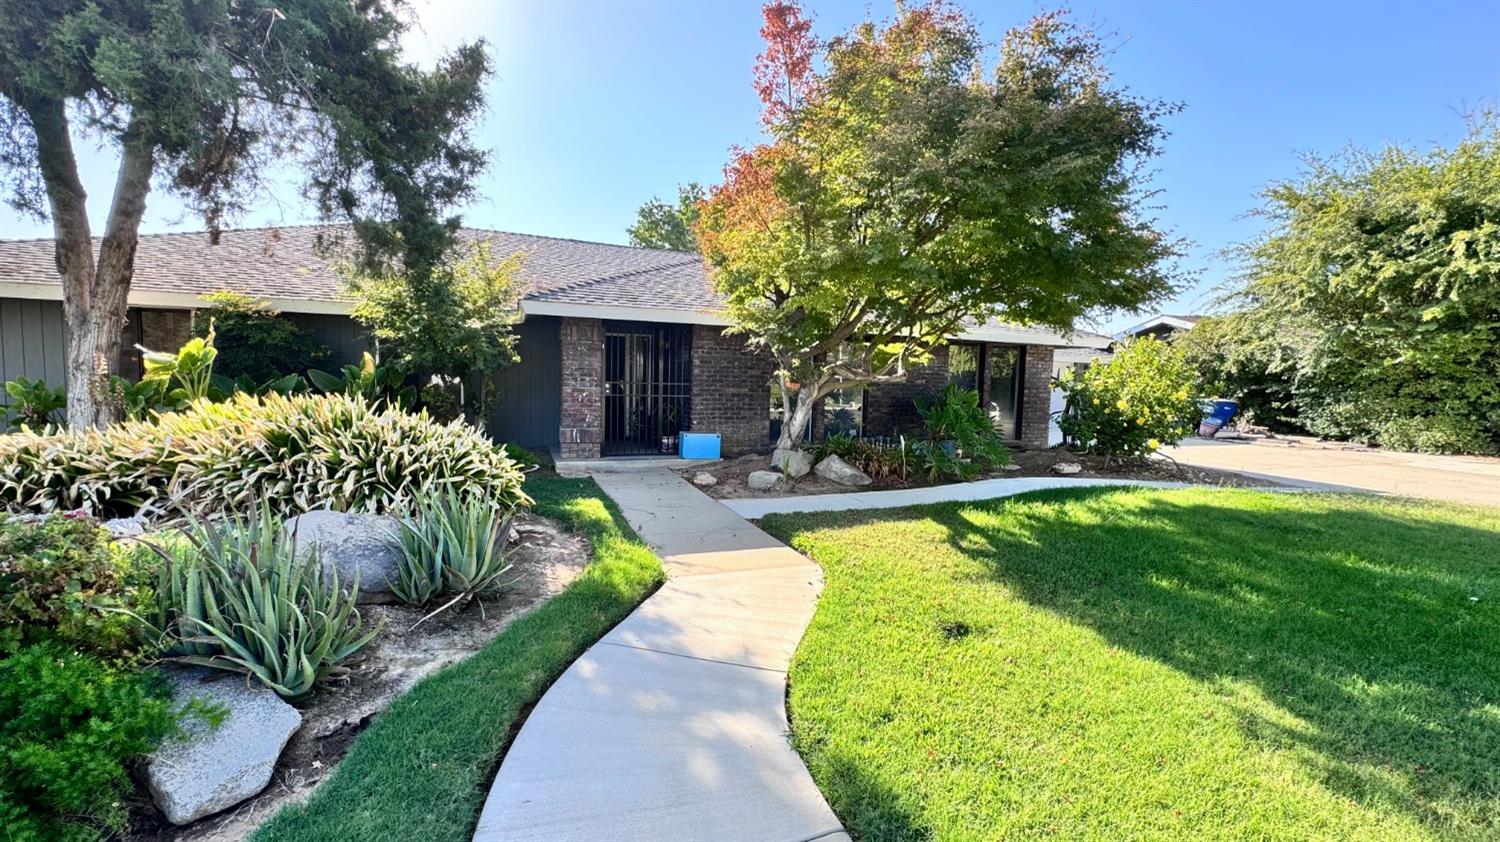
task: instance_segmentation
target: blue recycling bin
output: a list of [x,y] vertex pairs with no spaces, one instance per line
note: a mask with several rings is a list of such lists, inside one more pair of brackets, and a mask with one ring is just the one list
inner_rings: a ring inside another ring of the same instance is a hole
[[684,432],[679,435],[679,456],[684,459],[719,459],[721,454],[721,438],[719,433],[698,433]]
[[1200,423],[1199,430],[1199,437],[1210,438],[1215,436],[1217,432],[1229,423],[1237,412],[1238,406],[1237,401],[1220,399],[1205,403],[1205,413]]

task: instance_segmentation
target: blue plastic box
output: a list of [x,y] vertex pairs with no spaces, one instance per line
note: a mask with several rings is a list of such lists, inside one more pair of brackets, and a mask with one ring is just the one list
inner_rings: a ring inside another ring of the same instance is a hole
[[684,459],[719,459],[721,454],[721,438],[719,433],[694,433],[684,432],[679,435],[679,455]]

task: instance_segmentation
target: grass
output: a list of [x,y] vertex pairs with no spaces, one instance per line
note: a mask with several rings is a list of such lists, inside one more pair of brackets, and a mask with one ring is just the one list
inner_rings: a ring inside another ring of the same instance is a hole
[[791,668],[789,700],[795,744],[846,827],[863,840],[981,840],[1049,835],[1072,839],[1500,839],[1500,510],[1361,497],[1244,492],[1074,489],[1000,500],[891,511],[769,516],[762,526],[815,558],[826,570],[826,590]]
[[594,552],[590,565],[566,590],[515,623],[477,654],[424,680],[399,699],[363,733],[333,775],[304,805],[285,808],[255,835],[257,842],[392,840],[417,838],[423,842],[468,842],[494,772],[525,711],[580,654],[616,624],[660,584],[663,574],[659,559],[636,538],[612,502],[591,481],[539,476],[527,482],[526,491],[536,500],[535,511],[589,537]]

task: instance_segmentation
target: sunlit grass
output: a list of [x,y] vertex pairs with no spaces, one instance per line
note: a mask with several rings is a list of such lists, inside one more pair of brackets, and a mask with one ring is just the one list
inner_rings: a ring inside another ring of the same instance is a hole
[[817,615],[793,662],[789,700],[796,745],[850,832],[864,839],[991,839],[1045,834],[1068,838],[1494,839],[1500,829],[1500,510],[1364,498],[1221,491],[1073,491],[899,511],[772,516],[763,525],[820,561],[828,577]]

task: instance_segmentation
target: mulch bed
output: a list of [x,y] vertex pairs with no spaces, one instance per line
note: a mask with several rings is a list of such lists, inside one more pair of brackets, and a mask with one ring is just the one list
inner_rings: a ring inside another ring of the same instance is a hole
[[[1065,462],[1077,463],[1083,469],[1073,477],[1166,481],[1229,487],[1277,487],[1278,483],[1230,472],[1175,463],[1167,453],[1161,458],[1145,460],[1124,460],[1077,453],[1060,448],[1040,450],[1012,450],[1012,462],[1018,470],[994,471],[983,478],[1005,478],[1059,476],[1052,470],[1055,464]],[[769,469],[769,456],[762,454],[751,454],[704,466],[685,467],[678,472],[689,479],[700,471],[705,471],[717,478],[717,484],[701,490],[717,499],[735,499],[840,493],[864,490],[880,490],[952,484],[949,480],[932,484],[920,478],[853,489],[827,480],[813,473],[785,481],[770,491],[756,491],[748,488],[747,479],[750,472]]]
[[383,623],[383,632],[363,651],[346,680],[320,690],[300,710],[304,722],[285,747],[268,786],[260,794],[228,810],[183,827],[170,825],[148,798],[135,809],[126,839],[180,842],[227,842],[245,839],[284,805],[304,799],[331,773],[369,722],[421,679],[480,650],[513,622],[561,591],[581,573],[589,558],[588,539],[567,531],[553,521],[531,514],[517,515],[511,582],[498,596],[442,613],[416,625],[431,611],[399,604],[360,606],[366,624]]

